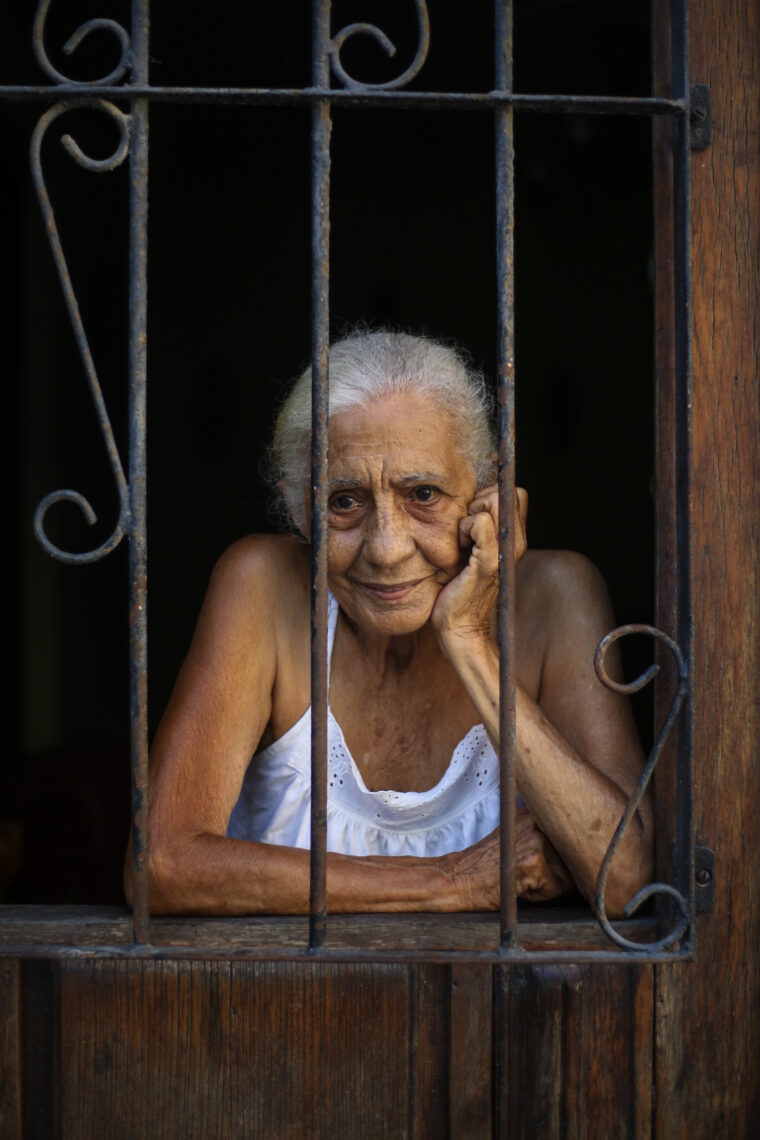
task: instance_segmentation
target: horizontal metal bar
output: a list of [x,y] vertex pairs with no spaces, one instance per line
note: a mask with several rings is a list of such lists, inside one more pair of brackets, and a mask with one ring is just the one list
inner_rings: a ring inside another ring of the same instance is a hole
[[108,958],[126,960],[194,960],[199,959],[278,962],[316,961],[330,963],[357,962],[382,964],[387,963],[434,962],[439,963],[468,962],[487,964],[548,964],[596,962],[605,964],[656,963],[694,960],[694,951],[691,943],[676,951],[636,951],[506,948],[489,951],[470,950],[404,949],[373,950],[322,947],[316,952],[308,947],[256,948],[231,948],[215,946],[178,946],[135,943],[128,945],[48,945],[19,943],[0,947],[0,958],[29,959],[55,958],[75,960]]
[[71,99],[148,97],[152,102],[200,104],[261,105],[281,106],[308,105],[327,99],[334,104],[352,107],[415,107],[422,109],[476,110],[508,105],[522,111],[645,116],[650,115],[686,115],[690,112],[688,99],[586,95],[519,94],[498,91],[477,93],[357,90],[313,88],[294,89],[184,87],[137,85],[105,86],[61,84],[41,86],[0,86],[0,100],[29,101]]

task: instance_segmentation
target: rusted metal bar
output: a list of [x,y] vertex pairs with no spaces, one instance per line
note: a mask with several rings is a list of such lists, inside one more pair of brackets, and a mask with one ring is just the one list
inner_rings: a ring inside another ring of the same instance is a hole
[[[689,118],[680,118],[674,124],[673,185],[674,253],[675,454],[675,474],[678,502],[676,517],[676,638],[685,656],[688,675],[693,675],[693,648],[692,607],[690,593],[691,501],[690,496],[692,377],[691,201],[690,197],[691,135]],[[691,924],[689,937],[693,939],[695,912],[694,847],[695,842],[692,798],[693,738],[693,694],[689,686],[679,720],[676,753],[677,763],[676,834],[674,865],[677,889],[689,899]],[[683,101],[690,98],[688,43],[688,3],[684,0],[673,0],[672,64],[673,90]]]
[[[502,966],[506,963],[525,964],[541,964],[587,962],[627,964],[634,962],[651,964],[693,959],[693,952],[667,951],[655,948],[649,953],[643,944],[641,949],[624,953],[618,950],[533,949],[520,947],[487,951],[469,950],[452,950],[436,948],[374,950],[358,948],[325,948],[319,955],[319,961],[334,962],[398,963],[429,962],[442,963],[469,962]],[[54,958],[76,959],[111,958],[147,960],[190,960],[301,961],[313,959],[313,952],[310,948],[289,946],[237,947],[222,947],[215,945],[180,946],[147,944],[83,945],[45,945],[21,943],[0,947],[0,957],[25,959]]]
[[[320,85],[304,88],[268,88],[151,86],[146,84],[129,87],[134,96],[143,95],[153,102],[185,104],[255,105],[286,106],[315,104],[325,100],[336,105],[355,108],[368,107],[467,110],[489,110],[497,106],[510,106],[524,112],[630,116],[688,116],[690,108],[689,99],[579,95],[513,93],[495,90],[490,92],[434,92],[378,89],[370,86],[332,89]],[[124,88],[120,86],[76,84],[69,80],[59,87],[19,85],[0,85],[0,98],[12,101],[48,101],[53,97],[92,97],[117,98],[124,95]]]
[[[129,475],[131,528],[129,541],[130,639],[130,685],[133,866],[134,874],[133,923],[135,943],[149,943],[149,910],[147,868],[148,750],[147,639],[147,537],[146,460],[148,156],[148,119],[149,101],[143,96],[132,100],[130,169],[129,366]],[[138,84],[148,82],[149,12],[150,0],[132,0],[133,77]]]
[[396,48],[383,31],[374,25],[366,23],[354,23],[340,30],[331,40],[331,66],[336,78],[349,90],[390,90],[402,87],[410,82],[419,74],[426,60],[430,41],[430,21],[425,0],[415,0],[419,32],[418,48],[411,63],[399,76],[386,82],[378,84],[366,84],[349,75],[343,67],[340,57],[341,48],[348,39],[355,35],[368,35],[376,40],[389,57],[395,55]]
[[[327,745],[328,670],[327,665],[327,467],[328,421],[330,167],[331,110],[328,100],[319,100],[312,109],[312,446],[311,491],[312,592],[311,605],[311,809],[309,949],[312,953],[322,951],[326,935]],[[313,0],[313,78],[315,85],[329,85],[330,0]]]
[[[129,491],[81,314],[61,242],[53,208],[44,179],[42,159],[42,148],[47,130],[58,118],[75,108],[83,105],[81,101],[72,102],[62,101],[48,109],[41,117],[34,131],[31,144],[31,166],[33,180],[75,339],[85,371],[100,428],[119,497],[119,516],[111,535],[91,551],[74,553],[63,550],[49,539],[45,530],[47,511],[58,502],[69,501],[76,505],[91,526],[97,521],[97,516],[88,499],[76,490],[64,489],[52,492],[43,498],[35,511],[34,522],[35,537],[46,552],[57,560],[71,564],[79,564],[98,561],[115,549],[129,529]],[[115,121],[119,134],[119,141],[113,153],[106,158],[93,159],[86,155],[70,135],[64,135],[61,142],[69,155],[82,167],[94,172],[113,171],[123,162],[129,151],[129,118],[110,102],[98,98],[84,104],[88,109],[104,113]]]
[[[100,88],[116,83],[123,78],[130,68],[131,48],[130,39],[126,29],[112,19],[96,18],[85,22],[71,35],[63,46],[63,51],[68,55],[74,52],[81,42],[94,30],[107,31],[115,35],[120,45],[120,58],[115,68],[104,76],[75,86],[96,86]],[[72,80],[61,73],[51,62],[47,54],[44,40],[45,24],[50,6],[51,0],[39,0],[33,24],[33,46],[36,58],[40,66],[56,84],[74,84]],[[148,83],[147,72],[140,82]]]
[[[497,363],[499,518],[499,570],[498,625],[500,680],[499,744],[500,762],[500,901],[501,917],[500,944],[503,950],[517,946],[517,914],[515,880],[515,689],[514,656],[515,590],[514,543],[515,491],[514,400],[514,171],[513,112],[511,106],[499,106],[495,112],[496,224]],[[510,92],[512,85],[512,4],[495,0],[495,79],[498,88]]]
[[[595,888],[595,908],[600,925],[610,940],[627,950],[639,949],[638,945],[616,930],[607,917],[604,899],[607,877],[614,857],[637,811],[689,689],[689,667],[679,647],[674,641],[655,627],[639,624],[631,624],[617,628],[607,634],[598,645],[595,656],[596,673],[607,688],[630,696],[646,687],[659,671],[659,666],[655,664],[646,669],[638,678],[628,683],[616,682],[606,671],[605,656],[611,646],[627,636],[642,635],[651,637],[669,649],[677,665],[677,684],[668,713],[651,750],[645,766],[609,844],[599,871]],[[691,924],[687,901],[688,891],[683,892],[666,883],[654,882],[644,887],[631,898],[623,910],[624,917],[631,917],[645,901],[654,896],[670,898],[676,909],[676,920],[668,924],[669,928],[654,944],[654,949],[662,949],[682,939]]]
[[[77,100],[60,102],[41,117],[32,141],[32,167],[34,180],[75,337],[84,365],[119,495],[120,515],[112,535],[95,550],[72,555],[51,543],[43,530],[47,508],[62,500],[74,501],[90,524],[97,520],[90,503],[77,491],[63,490],[50,494],[39,504],[35,516],[35,533],[42,546],[56,559],[71,563],[93,562],[109,554],[125,535],[129,535],[129,630],[132,820],[134,886],[134,942],[147,943],[149,936],[147,869],[147,766],[148,762],[147,651],[146,421],[148,130],[149,99],[144,95],[133,98],[129,116],[101,97],[103,85],[121,77],[131,61],[135,84],[148,84],[149,0],[132,0],[132,41],[123,27],[110,20],[93,20],[79,27],[63,47],[69,53],[95,28],[113,31],[121,43],[122,59],[116,70],[89,84],[75,84]],[[66,150],[79,165],[95,172],[113,170],[130,154],[129,391],[129,477],[125,478],[42,174],[41,147],[47,126],[71,108],[82,106],[104,112],[116,121],[120,141],[111,157],[96,160],[88,157],[68,134],[61,139]],[[49,0],[41,0],[32,30],[37,61],[58,84],[56,92],[72,82],[50,64],[43,43]],[[95,99],[81,98],[89,91],[95,91]],[[125,89],[116,88],[121,98]]]

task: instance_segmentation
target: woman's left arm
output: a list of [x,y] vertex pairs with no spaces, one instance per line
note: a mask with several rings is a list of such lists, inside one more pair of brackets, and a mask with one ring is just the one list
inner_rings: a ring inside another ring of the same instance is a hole
[[[640,773],[644,761],[627,699],[607,689],[596,676],[593,662],[596,645],[615,623],[605,586],[596,569],[584,557],[564,552],[532,552],[521,578],[529,582],[525,607],[541,659],[537,701],[518,680],[516,687],[516,782],[529,810],[570,871],[579,889],[592,905],[599,868]],[[499,746],[499,653],[492,634],[492,616],[497,594],[498,547],[495,487],[477,495],[460,527],[463,545],[472,545],[467,566],[440,594],[431,618],[443,649],[455,667],[495,747]],[[604,904],[610,917],[618,916],[636,891],[650,880],[653,865],[651,806],[645,797],[611,864]],[[515,512],[515,560],[524,556],[527,496],[520,490]]]

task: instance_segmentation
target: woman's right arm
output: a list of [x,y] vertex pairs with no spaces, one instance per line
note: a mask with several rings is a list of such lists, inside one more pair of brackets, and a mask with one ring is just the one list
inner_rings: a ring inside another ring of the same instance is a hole
[[[309,851],[226,837],[226,829],[248,765],[271,718],[291,610],[286,606],[308,605],[308,576],[303,574],[303,552],[286,540],[259,535],[236,544],[221,558],[214,571],[191,646],[151,750],[148,871],[151,912],[236,915],[254,913],[307,914],[309,895]],[[330,853],[327,859],[327,905],[332,912],[494,909],[498,904],[498,860],[487,843],[479,858],[464,860],[457,856],[424,859],[344,856]],[[125,871],[126,898],[132,901],[132,858],[128,850]]]

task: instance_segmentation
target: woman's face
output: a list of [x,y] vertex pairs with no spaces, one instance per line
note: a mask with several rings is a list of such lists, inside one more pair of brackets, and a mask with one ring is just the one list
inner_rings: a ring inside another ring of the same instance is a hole
[[413,632],[426,623],[441,588],[458,573],[464,563],[457,528],[477,490],[472,469],[459,450],[449,415],[410,393],[385,397],[335,415],[330,421],[328,489],[328,576],[331,589],[345,612],[366,632],[395,635]]

